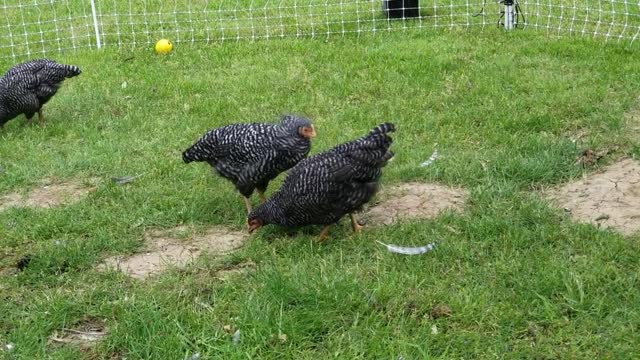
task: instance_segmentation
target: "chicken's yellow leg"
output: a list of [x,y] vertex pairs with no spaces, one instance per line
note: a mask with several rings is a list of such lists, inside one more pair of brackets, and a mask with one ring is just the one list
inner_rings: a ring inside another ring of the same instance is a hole
[[44,124],[44,118],[43,113],[41,108],[39,111],[38,109],[38,116],[39,124],[42,125]]
[[247,214],[251,213],[252,209],[252,206],[249,198],[243,197],[245,203],[246,211],[247,209]]
[[363,227],[359,224],[355,215],[356,214],[350,213],[351,223],[353,231],[357,233],[361,232]]
[[322,242],[322,241],[326,240],[328,232],[332,226],[332,224],[328,225],[326,225],[321,231],[318,237],[318,241]]

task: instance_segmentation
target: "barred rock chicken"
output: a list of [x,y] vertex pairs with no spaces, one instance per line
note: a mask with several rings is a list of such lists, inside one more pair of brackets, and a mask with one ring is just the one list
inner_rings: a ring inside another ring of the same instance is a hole
[[29,122],[37,112],[41,125],[44,121],[42,108],[56,93],[64,80],[78,75],[82,72],[78,67],[70,65],[60,64],[48,59],[38,59],[19,64],[10,69],[0,80],[0,127],[10,120],[24,113]]
[[346,214],[350,214],[353,231],[357,233],[361,230],[354,213],[370,200],[377,190],[382,169],[394,154],[389,150],[392,140],[388,134],[396,129],[392,123],[385,123],[377,126],[367,135],[306,159],[290,170],[281,188],[267,201],[252,211],[247,218],[249,233],[266,224],[276,224],[287,227],[307,225],[324,225],[319,238],[324,241],[331,226],[336,223]]
[[262,202],[266,201],[264,194],[270,181],[276,177],[282,172],[291,168],[308,155],[311,144],[310,139],[316,135],[314,127],[307,118],[285,115],[279,124],[254,123],[250,124],[234,124],[214,129],[209,131],[191,147],[183,152],[183,162],[188,163],[195,161],[206,161],[223,177],[234,183],[237,189],[244,197],[247,213],[251,212],[251,205],[250,198],[254,190],[257,190]]

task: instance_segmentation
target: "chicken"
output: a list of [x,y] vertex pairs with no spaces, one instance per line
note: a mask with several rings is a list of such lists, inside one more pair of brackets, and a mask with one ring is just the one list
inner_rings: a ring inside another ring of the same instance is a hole
[[291,115],[282,116],[281,122],[277,124],[254,123],[250,124],[234,124],[210,130],[192,146],[183,152],[183,162],[188,163],[195,161],[206,161],[223,177],[231,181],[244,198],[247,214],[252,210],[250,198],[255,189],[259,192],[262,203],[266,200],[264,194],[270,181],[276,177],[282,172],[291,168],[308,155],[311,145],[310,139],[316,136],[314,127],[308,119]]
[[287,227],[310,225],[325,225],[320,234],[320,240],[324,240],[331,226],[336,223],[346,214],[350,214],[352,227],[355,233],[361,230],[354,213],[370,200],[377,190],[383,167],[394,155],[389,149],[392,142],[389,133],[395,131],[393,123],[384,123],[371,130],[368,135],[353,141],[339,145],[332,149],[308,158],[302,161],[290,170],[281,188],[267,201],[252,211],[248,216],[247,225],[250,233],[267,224],[275,224]]
[[48,59],[39,59],[30,61],[14,66],[0,80],[0,127],[10,120],[24,113],[29,122],[36,112],[40,123],[44,122],[42,107],[54,96],[64,80],[78,75],[82,72],[78,67],[70,65],[60,64]]

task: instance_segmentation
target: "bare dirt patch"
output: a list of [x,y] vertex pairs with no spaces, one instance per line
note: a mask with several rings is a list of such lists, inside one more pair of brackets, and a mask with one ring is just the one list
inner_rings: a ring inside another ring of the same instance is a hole
[[601,170],[602,171],[548,192],[548,198],[571,214],[572,218],[580,222],[591,223],[599,227],[610,227],[626,235],[630,235],[640,230],[640,164],[636,161],[629,159],[624,159]]
[[103,320],[95,318],[86,318],[72,328],[64,328],[53,333],[48,339],[48,343],[51,345],[61,345],[70,344],[78,346],[84,349],[91,347],[105,336],[108,334]]
[[462,210],[464,204],[468,196],[468,192],[460,188],[454,188],[441,185],[424,183],[416,183],[414,182],[383,188],[378,196],[380,200],[367,210],[365,212],[364,218],[366,222],[375,225],[380,224],[389,225],[401,220],[431,218],[435,217],[445,210]]
[[181,226],[170,230],[153,230],[146,233],[145,238],[147,244],[145,251],[128,257],[118,256],[106,259],[104,263],[98,266],[99,271],[109,268],[115,268],[135,278],[143,279],[160,272],[169,267],[183,267],[203,252],[219,255],[225,254],[242,246],[248,237],[247,233],[232,230],[222,226],[211,228],[203,233],[197,233],[186,227]]
[[[48,208],[74,203],[79,201],[89,193],[95,189],[95,186],[89,185],[79,181],[64,182],[58,183],[51,180],[45,180],[40,187],[35,188],[24,194],[20,193],[13,193],[0,196],[0,211],[13,207]],[[94,184],[98,181],[91,178],[90,183]]]

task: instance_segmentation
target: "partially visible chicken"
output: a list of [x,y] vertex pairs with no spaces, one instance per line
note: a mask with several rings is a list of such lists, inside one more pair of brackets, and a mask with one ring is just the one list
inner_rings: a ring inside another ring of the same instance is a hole
[[325,239],[331,225],[338,222],[344,215],[350,214],[352,228],[356,232],[361,230],[354,213],[370,200],[377,190],[382,168],[394,154],[388,150],[393,141],[388,134],[396,129],[392,123],[384,123],[376,127],[367,135],[306,159],[290,170],[281,188],[267,201],[252,211],[248,216],[247,223],[250,232],[268,224],[275,224],[287,227],[310,225],[325,225],[320,234],[320,240]]
[[311,143],[310,139],[316,135],[314,127],[307,118],[285,115],[279,124],[254,123],[250,124],[234,124],[215,129],[209,131],[191,147],[183,152],[183,162],[188,163],[194,161],[206,161],[222,176],[232,182],[244,198],[248,214],[251,210],[250,198],[254,190],[258,190],[262,203],[266,200],[264,194],[270,181],[277,177],[280,173],[289,169],[307,156],[310,150]]
[[24,113],[29,122],[36,112],[40,123],[44,122],[42,108],[55,94],[65,79],[79,75],[81,71],[78,67],[70,65],[60,64],[48,59],[38,59],[19,64],[10,69],[0,80],[0,127],[10,120]]

